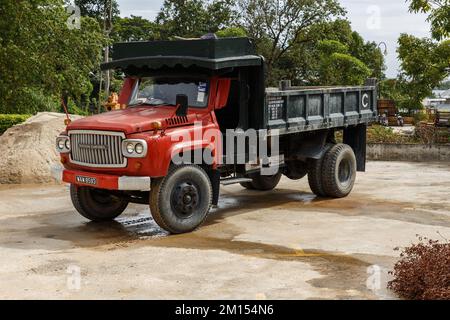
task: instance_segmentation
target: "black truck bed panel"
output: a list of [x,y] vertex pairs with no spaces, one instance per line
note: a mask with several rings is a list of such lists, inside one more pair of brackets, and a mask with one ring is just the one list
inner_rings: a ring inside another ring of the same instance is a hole
[[285,134],[325,129],[346,127],[366,123],[370,123],[376,120],[377,112],[377,96],[376,87],[372,86],[363,86],[359,87],[304,87],[290,88],[287,90],[266,90],[265,113],[264,117],[266,129],[272,130],[279,129],[281,134]]

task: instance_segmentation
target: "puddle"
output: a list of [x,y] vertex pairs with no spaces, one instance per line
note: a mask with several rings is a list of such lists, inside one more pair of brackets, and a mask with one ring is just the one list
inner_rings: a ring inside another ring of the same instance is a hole
[[53,250],[56,251],[77,248],[93,248],[113,244],[121,244],[146,239],[150,239],[169,235],[168,233],[160,229],[151,217],[148,209],[143,208],[135,209],[133,205],[133,208],[129,210],[121,217],[115,221],[104,223],[99,223],[89,222],[80,217],[75,211],[68,211],[27,216],[23,216],[16,218],[9,218],[2,220],[0,239],[0,246],[22,250],[35,249]]
[[301,262],[306,263],[311,266],[314,270],[320,273],[323,277],[312,280],[308,282],[315,287],[320,288],[325,288],[342,291],[342,295],[348,298],[346,291],[350,289],[357,292],[357,296],[372,299],[380,297],[367,288],[366,282],[368,277],[367,270],[373,264],[365,259],[372,260],[380,262],[386,260],[393,262],[391,257],[383,259],[377,256],[365,257],[361,259],[357,257],[344,254],[327,252],[313,249],[303,250],[281,246],[255,242],[239,241],[232,240],[234,236],[239,233],[236,229],[233,235],[231,226],[226,225],[227,232],[219,234],[223,237],[208,236],[215,230],[201,231],[195,233],[184,235],[174,236],[152,240],[148,245],[159,248],[172,248],[194,250],[219,250],[251,259],[253,258],[287,262]]

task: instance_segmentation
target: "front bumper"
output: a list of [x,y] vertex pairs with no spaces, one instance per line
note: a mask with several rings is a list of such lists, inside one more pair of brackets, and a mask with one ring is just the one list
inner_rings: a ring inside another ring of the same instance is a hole
[[[151,177],[139,177],[119,176],[102,174],[98,174],[82,171],[69,170],[65,169],[60,166],[52,166],[51,171],[52,177],[59,182],[64,182],[81,186],[87,186],[100,189],[130,191],[150,191],[151,187]],[[82,176],[83,180],[95,179],[95,184],[89,184],[81,182],[78,178]]]

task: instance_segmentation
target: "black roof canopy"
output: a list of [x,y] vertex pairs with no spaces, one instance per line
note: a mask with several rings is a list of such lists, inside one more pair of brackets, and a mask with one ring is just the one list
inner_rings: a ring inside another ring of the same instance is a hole
[[140,69],[155,70],[166,68],[187,68],[191,69],[196,68],[213,71],[234,67],[261,66],[263,63],[263,58],[257,55],[253,43],[247,38],[225,38],[221,39],[189,40],[165,41],[137,42],[120,43],[113,45],[113,61],[101,65],[102,70],[113,69],[120,69],[126,73]]

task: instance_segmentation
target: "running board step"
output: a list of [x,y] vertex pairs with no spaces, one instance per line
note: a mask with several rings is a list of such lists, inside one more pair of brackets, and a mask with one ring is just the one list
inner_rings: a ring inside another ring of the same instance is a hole
[[225,186],[230,185],[242,183],[248,182],[252,182],[252,179],[246,178],[228,178],[224,179],[221,179],[220,183]]

